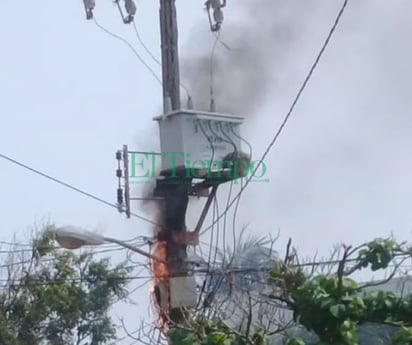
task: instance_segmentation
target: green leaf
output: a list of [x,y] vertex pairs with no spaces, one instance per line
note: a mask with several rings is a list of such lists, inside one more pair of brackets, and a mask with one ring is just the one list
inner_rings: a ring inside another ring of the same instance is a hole
[[287,340],[285,344],[286,345],[305,345],[305,341],[300,337],[295,337],[287,339]]
[[337,318],[341,315],[340,314],[344,313],[346,309],[344,304],[338,304],[330,307],[330,313],[336,318]]
[[214,333],[210,333],[207,338],[207,345],[226,345],[228,340],[230,345],[231,340],[228,335],[222,332],[212,332]]
[[171,345],[195,345],[199,344],[196,339],[194,333],[184,329],[178,328],[173,328],[169,330],[168,335],[170,342]]

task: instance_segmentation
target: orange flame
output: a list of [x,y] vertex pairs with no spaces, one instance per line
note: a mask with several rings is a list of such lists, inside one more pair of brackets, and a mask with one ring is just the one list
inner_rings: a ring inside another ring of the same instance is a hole
[[165,331],[167,327],[170,304],[170,292],[169,277],[170,271],[168,265],[165,263],[167,260],[167,245],[166,241],[160,241],[158,240],[154,242],[152,249],[152,254],[159,258],[164,262],[160,262],[153,259],[151,263],[154,280],[151,290],[152,304],[159,316],[158,326],[161,330]]

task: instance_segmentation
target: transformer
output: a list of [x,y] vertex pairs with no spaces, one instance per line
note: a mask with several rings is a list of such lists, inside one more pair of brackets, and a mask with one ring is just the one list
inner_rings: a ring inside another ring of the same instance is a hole
[[161,176],[165,176],[201,178],[203,173],[218,172],[223,169],[222,165],[225,158],[236,152],[241,152],[241,146],[240,125],[244,122],[244,117],[232,115],[192,110],[178,110],[153,118],[158,122],[160,134],[161,158]]

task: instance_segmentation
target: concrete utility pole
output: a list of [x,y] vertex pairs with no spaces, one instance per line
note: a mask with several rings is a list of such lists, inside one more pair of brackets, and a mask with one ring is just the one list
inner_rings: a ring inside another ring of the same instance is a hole
[[[177,243],[174,235],[186,232],[186,226],[185,219],[188,202],[188,190],[191,180],[184,181],[183,177],[181,183],[172,183],[164,186],[164,224],[163,237],[167,244],[167,259],[171,276],[187,276],[188,268],[186,261],[187,256],[186,245]],[[160,16],[161,38],[162,65],[164,111],[177,110],[181,109],[180,90],[179,61],[178,54],[178,36],[175,0],[160,0]],[[182,308],[174,307],[169,312],[170,320],[175,323],[181,323],[184,319],[184,313]]]

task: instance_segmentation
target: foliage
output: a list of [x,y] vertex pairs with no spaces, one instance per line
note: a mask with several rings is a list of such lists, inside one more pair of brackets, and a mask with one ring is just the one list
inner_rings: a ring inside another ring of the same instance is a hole
[[171,344],[192,345],[246,345],[252,343],[256,345],[268,345],[268,339],[263,329],[257,330],[252,334],[248,335],[238,332],[222,321],[218,319],[203,319],[194,320],[188,323],[184,328],[182,327],[172,328],[168,334]]
[[410,327],[402,327],[393,338],[392,345],[408,345],[412,344],[412,328]]
[[[401,345],[412,344],[412,295],[400,296],[393,292],[365,290],[366,285],[361,285],[350,277],[354,273],[366,268],[375,271],[387,269],[390,263],[394,263],[396,258],[411,258],[412,251],[403,244],[397,244],[393,239],[377,239],[353,249],[345,246],[343,256],[338,262],[339,266],[337,272],[331,273],[314,274],[303,270],[302,265],[290,262],[286,259],[275,266],[271,272],[270,283],[274,288],[274,293],[269,297],[284,304],[293,312],[293,319],[295,323],[303,326],[309,331],[316,334],[319,339],[315,342],[308,342],[301,337],[291,336],[286,336],[283,342],[287,345],[356,345],[360,343],[359,326],[369,323],[381,325],[394,325],[398,330],[392,340],[392,345]],[[262,337],[257,343],[252,337],[239,333],[216,321],[212,325],[201,322],[194,319],[195,325],[183,330],[172,330],[171,336],[172,344],[183,344],[182,339],[185,339],[187,345],[228,345],[244,343],[254,345],[267,341],[268,330],[263,330]],[[219,338],[218,334],[226,334]]]
[[39,345],[43,344],[58,345],[81,344],[96,345],[103,344],[110,340],[115,338],[115,328],[108,314],[109,309],[114,302],[126,296],[126,279],[129,269],[122,264],[111,269],[109,259],[93,260],[91,255],[86,254],[76,255],[72,252],[53,249],[53,226],[47,226],[41,236],[33,242],[33,250],[32,257],[18,262],[16,256],[8,263],[7,282],[0,293],[0,345]]

